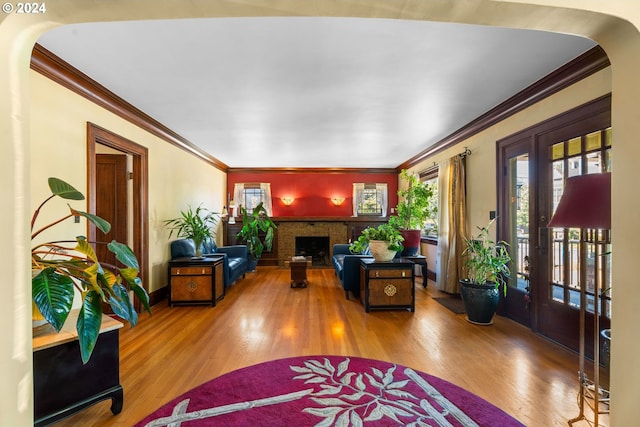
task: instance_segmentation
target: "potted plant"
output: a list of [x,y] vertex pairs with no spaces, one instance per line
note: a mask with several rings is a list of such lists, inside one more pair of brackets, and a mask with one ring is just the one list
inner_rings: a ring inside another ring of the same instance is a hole
[[212,212],[200,206],[193,210],[190,205],[186,211],[181,211],[181,216],[177,218],[165,220],[164,225],[170,229],[169,239],[175,231],[178,238],[192,239],[195,247],[195,258],[202,258],[202,247],[204,242],[208,239],[213,237],[212,229],[217,224],[216,212]]
[[[133,303],[128,295],[130,288],[150,314],[149,297],[138,276],[139,268],[138,262],[133,252],[127,245],[113,241],[109,243],[101,242],[88,242],[84,236],[78,236],[73,240],[58,240],[47,242],[35,243],[31,250],[33,314],[34,319],[45,320],[59,333],[72,309],[76,289],[82,299],[76,326],[83,364],[88,362],[99,335],[103,315],[102,303],[108,304],[116,315],[134,326],[137,322],[138,316]],[[48,182],[52,195],[43,201],[33,214],[31,222],[31,238],[33,242],[45,231],[74,216],[83,216],[105,234],[109,232],[111,226],[107,221],[95,215],[75,210],[69,206],[69,214],[34,231],[35,225],[41,210],[47,202],[56,197],[71,200],[84,200],[84,195],[64,181],[56,178],[49,178]],[[92,244],[106,245],[124,267],[99,262]]]
[[403,247],[402,243],[404,239],[397,228],[387,222],[376,227],[368,227],[364,229],[358,239],[350,245],[351,252],[360,253],[370,251],[376,261],[389,261],[394,258],[398,251],[401,251]]
[[390,223],[399,229],[404,239],[404,249],[402,255],[407,256],[414,256],[419,252],[421,231],[427,219],[434,217],[437,211],[437,207],[435,201],[435,190],[432,185],[425,182],[421,182],[418,176],[414,174],[409,174],[404,168],[400,174],[401,179],[405,180],[407,185],[405,189],[397,191],[399,199],[396,209],[396,215],[390,218]]
[[508,244],[503,241],[496,243],[490,238],[489,229],[495,220],[493,220],[485,227],[478,227],[479,231],[477,236],[465,239],[466,246],[462,254],[465,259],[465,265],[468,278],[460,280],[461,288],[461,295],[467,314],[467,320],[473,323],[484,325],[490,325],[498,305],[499,299],[499,289],[501,285],[506,296],[507,284],[505,280],[510,274],[509,264],[512,260],[507,250]]
[[271,251],[275,232],[277,226],[269,216],[261,201],[250,213],[241,205],[240,210],[242,218],[242,227],[236,236],[242,241],[246,243],[249,255],[249,271],[255,271],[258,262],[265,248],[269,251]]

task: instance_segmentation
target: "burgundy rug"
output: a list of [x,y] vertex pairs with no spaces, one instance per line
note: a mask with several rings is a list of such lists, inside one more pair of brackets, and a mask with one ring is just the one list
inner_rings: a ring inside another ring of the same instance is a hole
[[138,423],[136,427],[149,426],[344,426],[498,426],[503,427],[523,425],[500,409],[461,388],[439,378],[401,366],[386,362],[355,357],[335,356],[309,356],[276,360],[233,371],[197,387],[168,403]]

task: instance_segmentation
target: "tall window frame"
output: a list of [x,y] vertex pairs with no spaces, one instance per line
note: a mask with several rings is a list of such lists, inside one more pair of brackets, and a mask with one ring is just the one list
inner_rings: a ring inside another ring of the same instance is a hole
[[270,183],[236,183],[234,186],[234,203],[238,208],[242,206],[246,209],[248,213],[252,213],[253,210],[261,201],[268,215],[272,217],[272,201]]
[[[432,201],[436,208],[438,207],[438,203],[439,197],[438,193],[439,171],[439,166],[435,164],[433,166],[419,173],[420,182],[429,184],[434,189],[434,196]],[[427,219],[422,229],[424,235],[428,237],[437,239],[438,233],[439,209],[437,208],[435,217]]]
[[353,216],[387,217],[388,209],[388,185],[385,183],[353,183]]

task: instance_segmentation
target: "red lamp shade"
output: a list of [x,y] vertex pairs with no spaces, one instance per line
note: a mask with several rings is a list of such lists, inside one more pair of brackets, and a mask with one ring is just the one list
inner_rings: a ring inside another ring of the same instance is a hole
[[571,177],[566,180],[566,186],[555,213],[548,224],[548,227],[568,227],[590,229],[610,229],[611,223],[611,173],[599,173],[597,174],[589,174]]

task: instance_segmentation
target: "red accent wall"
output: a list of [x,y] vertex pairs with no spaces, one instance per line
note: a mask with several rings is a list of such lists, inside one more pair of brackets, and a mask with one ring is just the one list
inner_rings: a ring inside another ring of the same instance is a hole
[[[271,184],[274,217],[345,217],[352,216],[352,201],[353,183],[388,183],[389,210],[396,207],[397,201],[398,178],[396,173],[330,172],[267,172],[228,172],[227,177],[227,191],[232,199],[235,183],[251,183],[262,182]],[[281,202],[281,197],[292,197],[296,199],[290,206],[286,206]],[[331,201],[331,197],[345,197],[344,202],[339,206],[335,206]]]

